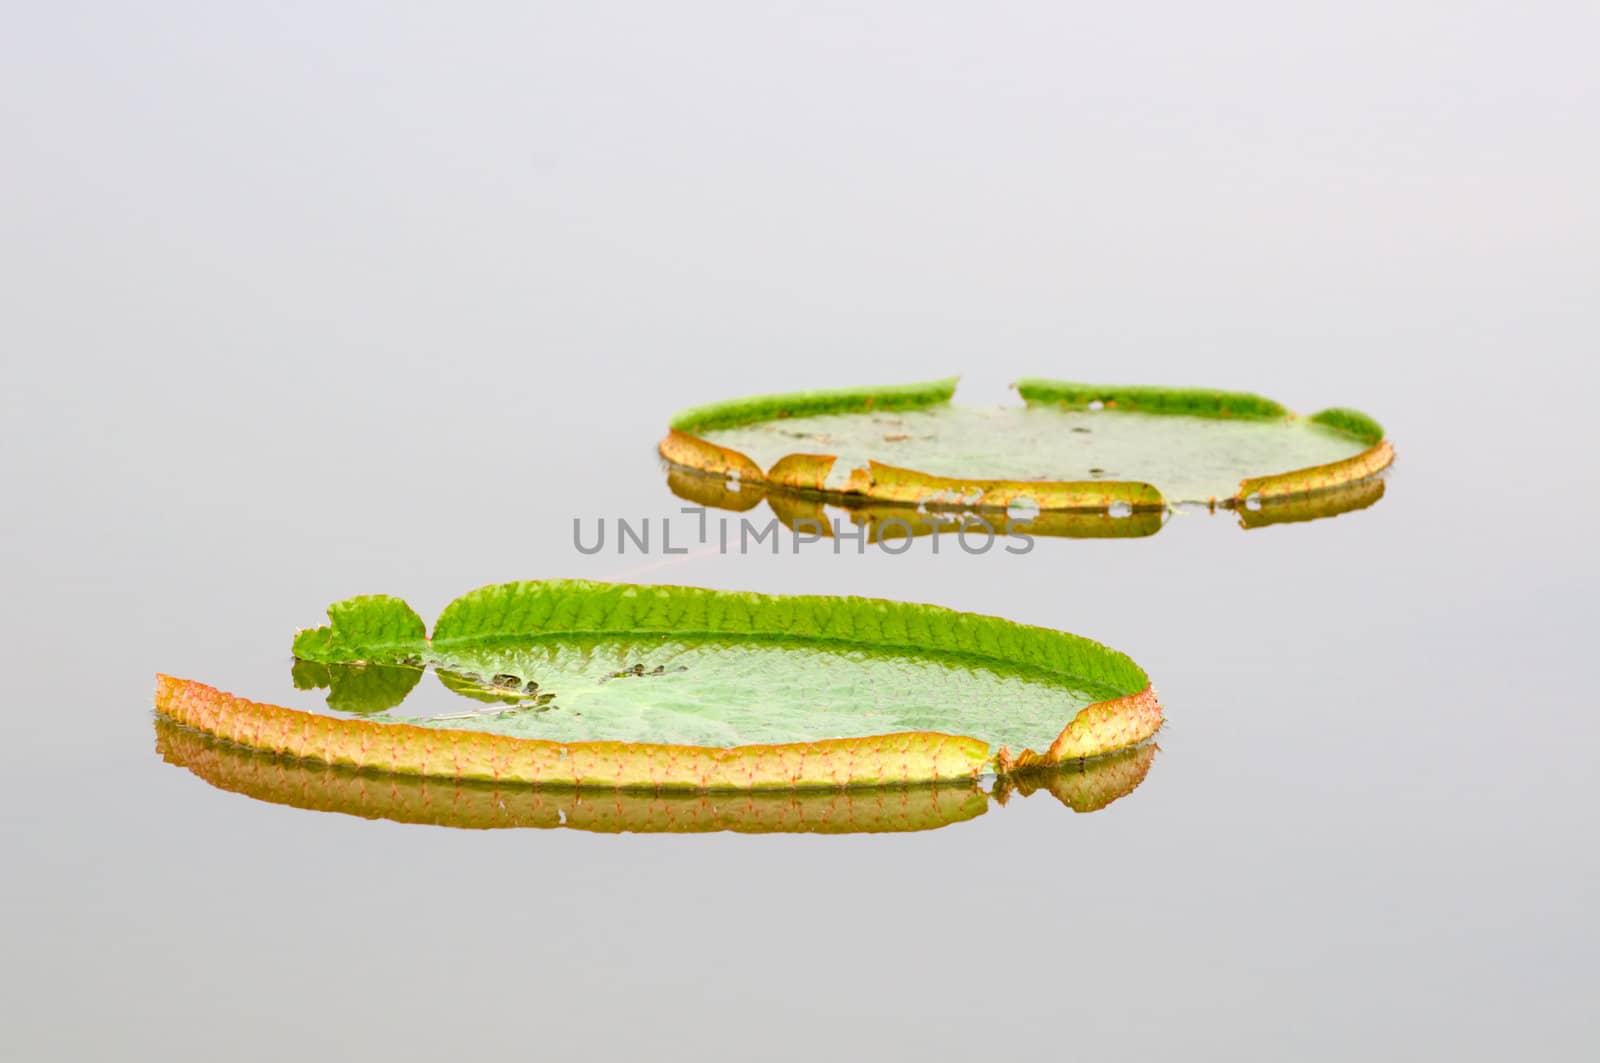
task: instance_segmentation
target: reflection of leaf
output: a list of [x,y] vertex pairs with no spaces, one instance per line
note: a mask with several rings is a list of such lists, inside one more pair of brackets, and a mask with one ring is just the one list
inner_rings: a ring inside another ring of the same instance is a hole
[[[247,750],[156,717],[156,750],[169,763],[182,767],[215,788],[275,804],[373,819],[465,829],[527,828],[572,829],[605,833],[699,833],[703,832],[848,834],[929,830],[973,819],[987,812],[990,798],[969,780],[938,785],[876,789],[868,792],[845,790],[790,791],[711,794],[516,786],[391,776],[378,779],[368,773]],[[1130,792],[1144,776],[1128,769],[1130,761],[1149,766],[1149,745],[1130,758],[1121,757],[1063,770],[1062,794],[1079,790],[1100,794],[1098,802],[1059,798],[1078,812],[1093,811]],[[1025,785],[995,790],[996,803],[1044,789],[1055,794],[1057,789],[1039,775],[1029,775]]]
[[1385,481],[1378,477],[1372,477],[1346,486],[1315,493],[1266,502],[1255,508],[1241,507],[1236,511],[1240,525],[1247,529],[1322,519],[1367,508],[1383,497],[1385,490]]
[[292,666],[291,679],[296,690],[326,689],[331,685],[329,666],[320,662],[296,658]]
[[485,682],[482,677],[475,674],[462,674],[438,668],[437,675],[442,685],[451,692],[478,702],[494,704],[515,705],[527,702],[531,696],[520,691],[496,687],[492,682]]
[[[739,477],[741,492],[756,484],[839,499],[954,509],[1000,509],[1022,501],[1043,511],[1136,511],[1189,502],[1231,507],[1256,494],[1267,497],[1324,490],[1381,472],[1393,458],[1376,420],[1342,407],[1302,419],[1260,395],[1193,388],[1107,387],[1032,379],[1017,384],[1026,408],[972,409],[950,405],[948,383],[757,397],[696,408],[674,417],[659,452],[676,469]],[[750,508],[748,501],[717,497],[716,489],[686,482],[673,489],[725,508]]]
[[1013,792],[1025,798],[1040,790],[1048,792],[1076,813],[1096,812],[1132,792],[1144,781],[1159,747],[1152,742],[1141,746],[1077,765],[1067,765],[1036,771],[1020,772],[997,783],[996,798],[1004,803]]
[[416,666],[361,663],[349,664],[325,664],[297,659],[293,665],[292,678],[296,689],[330,689],[325,702],[336,711],[360,714],[384,712],[401,704],[420,680],[423,671]]
[[737,512],[748,511],[761,503],[765,493],[763,486],[759,484],[740,485],[736,491],[725,476],[712,476],[689,470],[668,468],[668,486],[678,497],[703,506]]

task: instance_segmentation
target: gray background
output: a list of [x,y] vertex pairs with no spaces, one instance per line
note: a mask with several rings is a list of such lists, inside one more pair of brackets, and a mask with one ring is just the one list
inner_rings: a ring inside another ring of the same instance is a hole
[[[7,4],[0,47],[0,352],[3,356],[7,706],[0,750],[4,1041],[17,1058],[425,1058],[487,1051],[715,1059],[1076,1053],[1099,1058],[1589,1057],[1595,1044],[1593,699],[1580,667],[1593,643],[1594,403],[1600,235],[1592,4],[746,4]],[[263,698],[287,696],[288,636],[348,593],[396,592],[429,616],[456,594],[489,581],[589,576],[929,600],[1083,632],[1131,652],[1156,678],[1171,719],[1146,785],[1103,813],[1074,815],[1040,795],[943,831],[892,837],[597,836],[568,831],[461,832],[298,811],[216,791],[153,753],[152,674],[167,670]],[[695,557],[645,571],[640,558],[576,554],[571,519],[675,513],[651,450],[672,410],[704,400],[790,388],[902,381],[962,372],[966,401],[999,401],[1016,375],[1255,388],[1301,410],[1352,403],[1384,420],[1401,454],[1386,500],[1341,519],[1244,533],[1227,518],[1185,517],[1143,542],[1044,542],[1030,555]]]

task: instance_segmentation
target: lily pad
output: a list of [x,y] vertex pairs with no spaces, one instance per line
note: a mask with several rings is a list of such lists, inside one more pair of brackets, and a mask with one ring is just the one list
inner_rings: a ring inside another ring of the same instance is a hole
[[803,790],[715,793],[524,786],[373,773],[247,749],[156,717],[156,747],[161,756],[218,789],[285,806],[398,822],[467,829],[570,829],[603,833],[703,833],[707,832],[844,834],[923,831],[970,820],[1017,797],[1046,792],[1075,813],[1093,813],[1130,794],[1144,781],[1158,748],[1154,743],[1080,763],[1008,777],[987,793],[972,780],[863,790]]
[[327,668],[331,684],[338,666],[432,669],[454,690],[477,699],[461,712],[405,719],[387,712],[354,720],[245,701],[201,684],[161,676],[156,707],[174,720],[253,748],[359,768],[460,779],[701,789],[905,784],[1010,773],[1112,753],[1150,739],[1161,723],[1162,711],[1144,672],[1123,654],[1075,635],[936,607],[858,598],[775,596],[674,587],[547,581],[486,587],[450,603],[426,638],[415,614],[394,598],[357,598],[330,607],[330,625],[301,632],[294,641],[297,659]]
[[1025,406],[982,409],[951,405],[954,379],[905,386],[765,396],[699,407],[677,415],[659,449],[664,459],[681,468],[739,482],[846,499],[912,504],[927,508],[1005,508],[1022,500],[1043,511],[1080,510],[1127,513],[1189,502],[1230,507],[1311,495],[1375,477],[1392,462],[1393,451],[1376,421],[1356,411],[1336,408],[1301,418],[1270,399],[1246,393],[1184,388],[1104,387],[1029,378],[1016,385]]

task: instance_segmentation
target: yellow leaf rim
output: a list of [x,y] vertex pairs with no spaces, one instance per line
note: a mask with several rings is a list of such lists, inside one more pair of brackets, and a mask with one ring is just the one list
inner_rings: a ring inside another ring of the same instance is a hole
[[1377,476],[1394,462],[1393,446],[1385,440],[1356,455],[1336,462],[1272,475],[1242,479],[1237,496],[1229,502],[1237,507],[1253,498],[1277,501],[1311,496],[1348,487]]
[[1078,712],[1044,754],[999,752],[992,756],[987,742],[974,737],[924,731],[797,743],[717,747],[608,741],[558,742],[471,731],[342,718],[244,699],[199,682],[161,674],[157,676],[155,711],[172,721],[245,748],[332,766],[398,775],[522,785],[704,791],[902,786],[961,779],[976,780],[988,770],[1001,775],[1095,757],[1137,745],[1156,735],[1164,715],[1153,690],[1093,703]]
[[[825,486],[837,455],[796,453],[781,457],[765,471],[746,454],[699,437],[698,430],[823,413],[844,413],[948,404],[954,392],[954,379],[912,385],[761,396],[698,407],[676,415],[657,451],[668,464],[706,476],[847,503],[874,502],[958,509],[1002,509],[1023,498],[1045,511],[1107,512],[1116,504],[1136,512],[1165,510],[1167,503],[1155,485],[1134,481],[1028,481],[945,477],[873,461],[852,470],[842,489]],[[1353,411],[1329,410],[1304,418],[1256,396],[1173,388],[1096,388],[1026,380],[1017,385],[1029,404],[1083,409],[1093,403],[1173,416],[1238,416],[1259,419],[1315,420],[1370,444],[1363,452],[1333,463],[1243,479],[1232,497],[1209,500],[1212,505],[1235,509],[1259,501],[1279,501],[1327,492],[1378,476],[1394,462],[1394,450],[1374,421]]]
[[1008,777],[987,794],[971,781],[863,789],[725,792],[669,791],[521,786],[361,771],[242,747],[158,716],[155,722],[157,751],[167,762],[185,769],[214,788],[276,805],[402,823],[465,829],[567,829],[601,833],[703,833],[707,832],[841,834],[925,831],[971,820],[1014,797],[1046,791],[1075,813],[1093,813],[1132,793],[1145,780],[1158,748],[1153,742],[1081,765]]

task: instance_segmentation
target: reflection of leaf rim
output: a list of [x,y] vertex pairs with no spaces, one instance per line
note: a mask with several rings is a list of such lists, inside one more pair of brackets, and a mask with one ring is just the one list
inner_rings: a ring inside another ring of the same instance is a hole
[[[977,776],[981,771],[1089,758],[1139,744],[1159,730],[1163,713],[1143,670],[1126,655],[1077,635],[939,607],[863,598],[764,595],[696,588],[559,581],[493,585],[465,595],[445,607],[434,627],[433,646],[479,644],[508,639],[603,634],[789,638],[953,658],[978,659],[1012,669],[1035,669],[1115,695],[1078,710],[1044,753],[991,751],[989,743],[973,736],[920,732],[722,748],[610,741],[562,742],[389,722],[344,719],[245,701],[200,683],[159,676],[156,708],[177,721],[243,745],[325,762],[400,773],[523,782],[708,789],[785,788],[888,785]],[[333,627],[303,630],[295,639],[296,655],[327,654],[326,660],[361,659],[363,652],[337,626],[366,600],[393,612],[395,598],[351,599],[329,608]],[[367,659],[412,658],[428,645],[384,643]]]
[[741,483],[739,490],[732,490],[724,477],[678,466],[668,466],[667,485],[674,496],[697,505],[737,513],[750,512],[765,499],[779,523],[798,534],[801,521],[809,521],[804,530],[828,538],[833,532],[824,504],[841,507],[852,525],[864,529],[868,544],[905,536],[903,531],[891,537],[883,532],[897,521],[909,527],[911,538],[956,532],[964,518],[980,519],[996,536],[1026,535],[1031,537],[1088,539],[1143,538],[1161,531],[1166,521],[1165,509],[1141,508],[1119,518],[1104,510],[1070,509],[1045,510],[1013,517],[1005,510],[988,510],[977,514],[965,509],[923,508],[904,502],[882,502],[859,498],[831,498],[824,492],[794,490],[759,482]]
[[[563,787],[498,786],[490,783],[378,774],[305,761],[242,747],[156,716],[156,749],[168,763],[182,767],[213,787],[278,805],[397,822],[467,829],[562,828],[605,833],[880,833],[930,830],[975,818],[987,812],[991,798],[971,780],[869,790],[759,791],[714,794]],[[1092,813],[1133,792],[1143,781],[1158,747],[1151,744],[1052,773],[1031,773],[997,784],[992,800],[1003,805],[1014,795],[1046,790],[1075,812]]]
[[1146,778],[1159,747],[1152,741],[1081,764],[1078,771],[1055,767],[1018,772],[997,779],[993,797],[1000,803],[1005,804],[1013,793],[1026,797],[1039,790],[1045,790],[1076,813],[1088,813],[1098,811],[1133,792]]
[[1240,527],[1248,530],[1279,524],[1301,523],[1341,515],[1370,507],[1383,497],[1387,484],[1382,476],[1372,476],[1312,493],[1292,494],[1269,498],[1260,507],[1239,506],[1235,510]]
[[[1166,502],[1155,486],[1132,481],[1025,481],[943,477],[873,461],[852,471],[843,489],[824,488],[836,456],[796,453],[781,457],[765,471],[745,453],[701,439],[700,432],[796,416],[922,408],[949,403],[954,391],[954,379],[919,384],[758,396],[695,407],[675,416],[657,450],[668,463],[704,473],[834,498],[917,504],[939,495],[959,496],[964,508],[1002,509],[1019,499],[1028,499],[1043,511],[1066,510],[1104,511],[1118,503],[1137,510],[1165,508]],[[1298,418],[1275,401],[1251,394],[1191,388],[1104,387],[1030,378],[1014,385],[1027,405],[1089,408],[1091,404],[1162,415],[1280,420]],[[1210,501],[1235,507],[1254,497],[1263,500],[1293,497],[1334,489],[1375,475],[1392,463],[1394,455],[1380,425],[1368,415],[1346,408],[1331,408],[1305,418],[1367,443],[1366,451],[1326,465],[1243,478],[1234,496]]]

